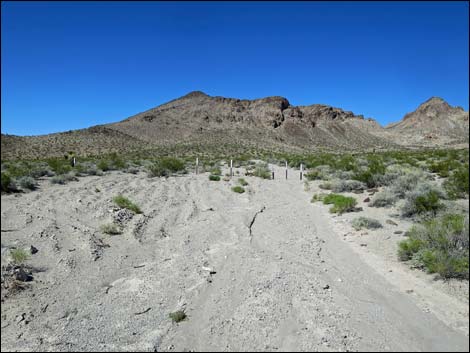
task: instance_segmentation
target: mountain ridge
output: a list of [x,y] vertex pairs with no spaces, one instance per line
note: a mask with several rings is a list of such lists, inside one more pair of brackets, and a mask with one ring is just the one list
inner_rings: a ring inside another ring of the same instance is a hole
[[219,145],[232,144],[254,148],[313,151],[321,149],[337,150],[396,149],[400,148],[448,146],[468,144],[468,113],[460,107],[453,107],[440,97],[432,97],[418,106],[416,110],[406,114],[400,121],[382,127],[375,119],[324,104],[317,104],[293,106],[285,97],[273,96],[254,99],[243,99],[209,95],[201,91],[192,91],[185,95],[139,113],[117,122],[93,126],[88,128],[59,133],[31,136],[2,135],[2,159],[60,156],[67,151],[73,150],[80,154],[89,155],[113,152],[125,152],[184,144],[189,145]]

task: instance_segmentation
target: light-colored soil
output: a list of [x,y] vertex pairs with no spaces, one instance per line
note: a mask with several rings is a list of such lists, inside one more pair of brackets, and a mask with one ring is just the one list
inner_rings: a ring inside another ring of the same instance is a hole
[[[409,269],[395,259],[396,241],[402,236],[392,234],[395,229],[405,230],[407,224],[388,225],[382,230],[362,236],[350,228],[348,219],[370,212],[383,212],[375,218],[382,219],[389,210],[373,210],[333,217],[324,205],[309,203],[315,187],[306,192],[297,171],[290,171],[290,179],[285,181],[283,168],[276,168],[276,180],[245,177],[249,184],[244,195],[230,191],[236,180],[211,182],[207,174],[148,179],[144,173],[136,175],[112,172],[100,177],[86,177],[63,186],[43,181],[38,191],[1,197],[2,265],[6,265],[8,248],[34,246],[40,250],[26,262],[38,269],[28,289],[5,299],[2,305],[1,350],[98,351],[252,351],[376,351],[468,351],[468,302],[461,293],[468,292],[468,282],[456,283],[433,282],[431,276]],[[133,216],[125,225],[123,234],[112,236],[102,234],[99,229],[102,224],[109,223],[117,212],[111,198],[121,192],[141,207],[143,214]],[[182,309],[189,317],[178,324],[172,322],[167,314]]]

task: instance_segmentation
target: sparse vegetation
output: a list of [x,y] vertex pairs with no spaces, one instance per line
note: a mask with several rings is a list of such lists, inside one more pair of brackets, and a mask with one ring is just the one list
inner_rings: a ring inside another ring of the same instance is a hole
[[428,215],[435,216],[437,212],[445,207],[441,201],[442,193],[438,189],[429,187],[421,187],[413,191],[412,191],[407,195],[405,204],[402,206],[401,211],[403,217],[410,217],[422,215]]
[[238,193],[244,193],[245,191],[245,189],[241,186],[237,186],[239,185],[232,187],[232,191]]
[[423,268],[432,273],[437,273],[445,278],[469,278],[469,224],[468,215],[454,214],[447,214],[438,218],[427,221],[422,224],[414,225],[408,233],[408,239],[399,243],[399,248],[398,255],[401,261],[406,261],[411,260],[415,266]]
[[449,178],[443,183],[443,186],[446,191],[448,195],[451,199],[463,198],[468,197],[469,193],[469,165],[467,164],[460,167],[453,171]]
[[21,188],[26,189],[33,190],[37,188],[37,184],[35,179],[29,176],[23,176],[18,180],[18,184],[19,184]]
[[386,190],[383,191],[378,193],[377,193],[370,203],[369,202],[369,206],[374,207],[388,207],[393,205],[396,201],[396,197],[390,191]]
[[319,193],[321,194],[314,194],[312,197],[311,202],[313,203],[321,201],[325,200],[323,199],[329,194],[323,193]]
[[19,265],[20,264],[24,263],[29,257],[28,253],[23,249],[22,248],[18,248],[16,249],[11,249],[10,251],[10,255],[13,262],[14,263]]
[[248,184],[248,183],[244,178],[240,178],[239,177],[238,182],[241,186],[247,186]]
[[271,179],[271,172],[267,164],[265,163],[258,163],[255,167],[253,172],[253,176],[259,177],[265,179]]
[[186,319],[187,317],[186,313],[184,311],[180,310],[173,312],[169,314],[169,316],[172,320],[174,322],[178,323]]
[[127,198],[122,195],[119,195],[115,197],[114,196],[113,200],[116,205],[121,208],[125,208],[130,210],[137,214],[141,214],[142,212],[140,208],[135,204]]
[[15,182],[12,179],[9,174],[1,172],[1,191],[3,192],[7,192],[16,191],[17,189]]
[[347,212],[353,211],[357,203],[356,199],[352,197],[347,197],[342,195],[336,194],[329,194],[323,198],[323,204],[330,204],[334,205],[330,209],[330,213],[337,213],[341,214]]
[[148,175],[151,177],[155,177],[168,176],[173,173],[181,172],[185,172],[185,165],[183,161],[177,158],[171,157],[163,157],[155,162],[153,165],[148,166]]
[[214,181],[220,181],[220,177],[219,175],[215,175],[211,174],[210,176],[209,174],[209,180]]
[[100,227],[101,232],[111,235],[117,235],[122,233],[122,232],[121,228],[117,225],[113,223],[107,223],[109,224],[105,224]]
[[366,217],[360,217],[354,218],[351,223],[355,230],[368,229],[377,229],[382,227],[382,225],[378,220]]
[[70,181],[76,181],[79,179],[72,173],[66,173],[68,174],[63,174],[57,175],[51,178],[51,180],[50,180],[52,184],[61,184],[61,185],[65,184]]

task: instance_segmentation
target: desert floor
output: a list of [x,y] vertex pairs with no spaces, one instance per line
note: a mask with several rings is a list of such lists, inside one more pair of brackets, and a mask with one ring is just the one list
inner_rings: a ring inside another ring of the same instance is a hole
[[[66,185],[52,185],[45,179],[35,192],[1,195],[1,227],[2,265],[6,264],[10,247],[36,247],[39,251],[25,262],[35,268],[34,279],[26,289],[3,299],[1,315],[1,350],[98,351],[286,351],[468,351],[468,282],[444,282],[399,262],[396,255],[396,243],[405,236],[394,232],[407,230],[410,224],[394,216],[394,209],[371,209],[362,202],[369,194],[354,195],[365,211],[332,216],[325,205],[310,202],[313,193],[319,190],[313,181],[307,191],[297,171],[289,170],[289,179],[285,181],[283,168],[275,167],[275,181],[245,176],[249,184],[244,195],[230,191],[237,180],[213,182],[204,174],[150,179],[142,172],[136,175],[116,172],[86,177]],[[376,231],[353,231],[349,220],[360,215],[366,215],[379,219],[385,227]],[[141,207],[143,214],[133,216],[116,208],[111,199],[122,192]],[[123,234],[111,236],[101,233],[100,226],[115,219],[124,226]],[[183,309],[189,317],[180,323],[173,323],[168,314]],[[393,220],[397,225],[386,223],[387,219]]]

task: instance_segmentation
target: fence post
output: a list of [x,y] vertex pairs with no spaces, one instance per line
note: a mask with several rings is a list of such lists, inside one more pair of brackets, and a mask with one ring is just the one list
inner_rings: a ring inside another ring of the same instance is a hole
[[230,163],[230,177],[234,176],[233,175],[233,160],[231,160]]
[[302,180],[303,169],[303,165],[301,162],[300,167],[300,180]]
[[196,176],[198,173],[198,157],[196,157]]
[[285,163],[285,177],[287,181],[288,175],[288,164],[286,160]]

